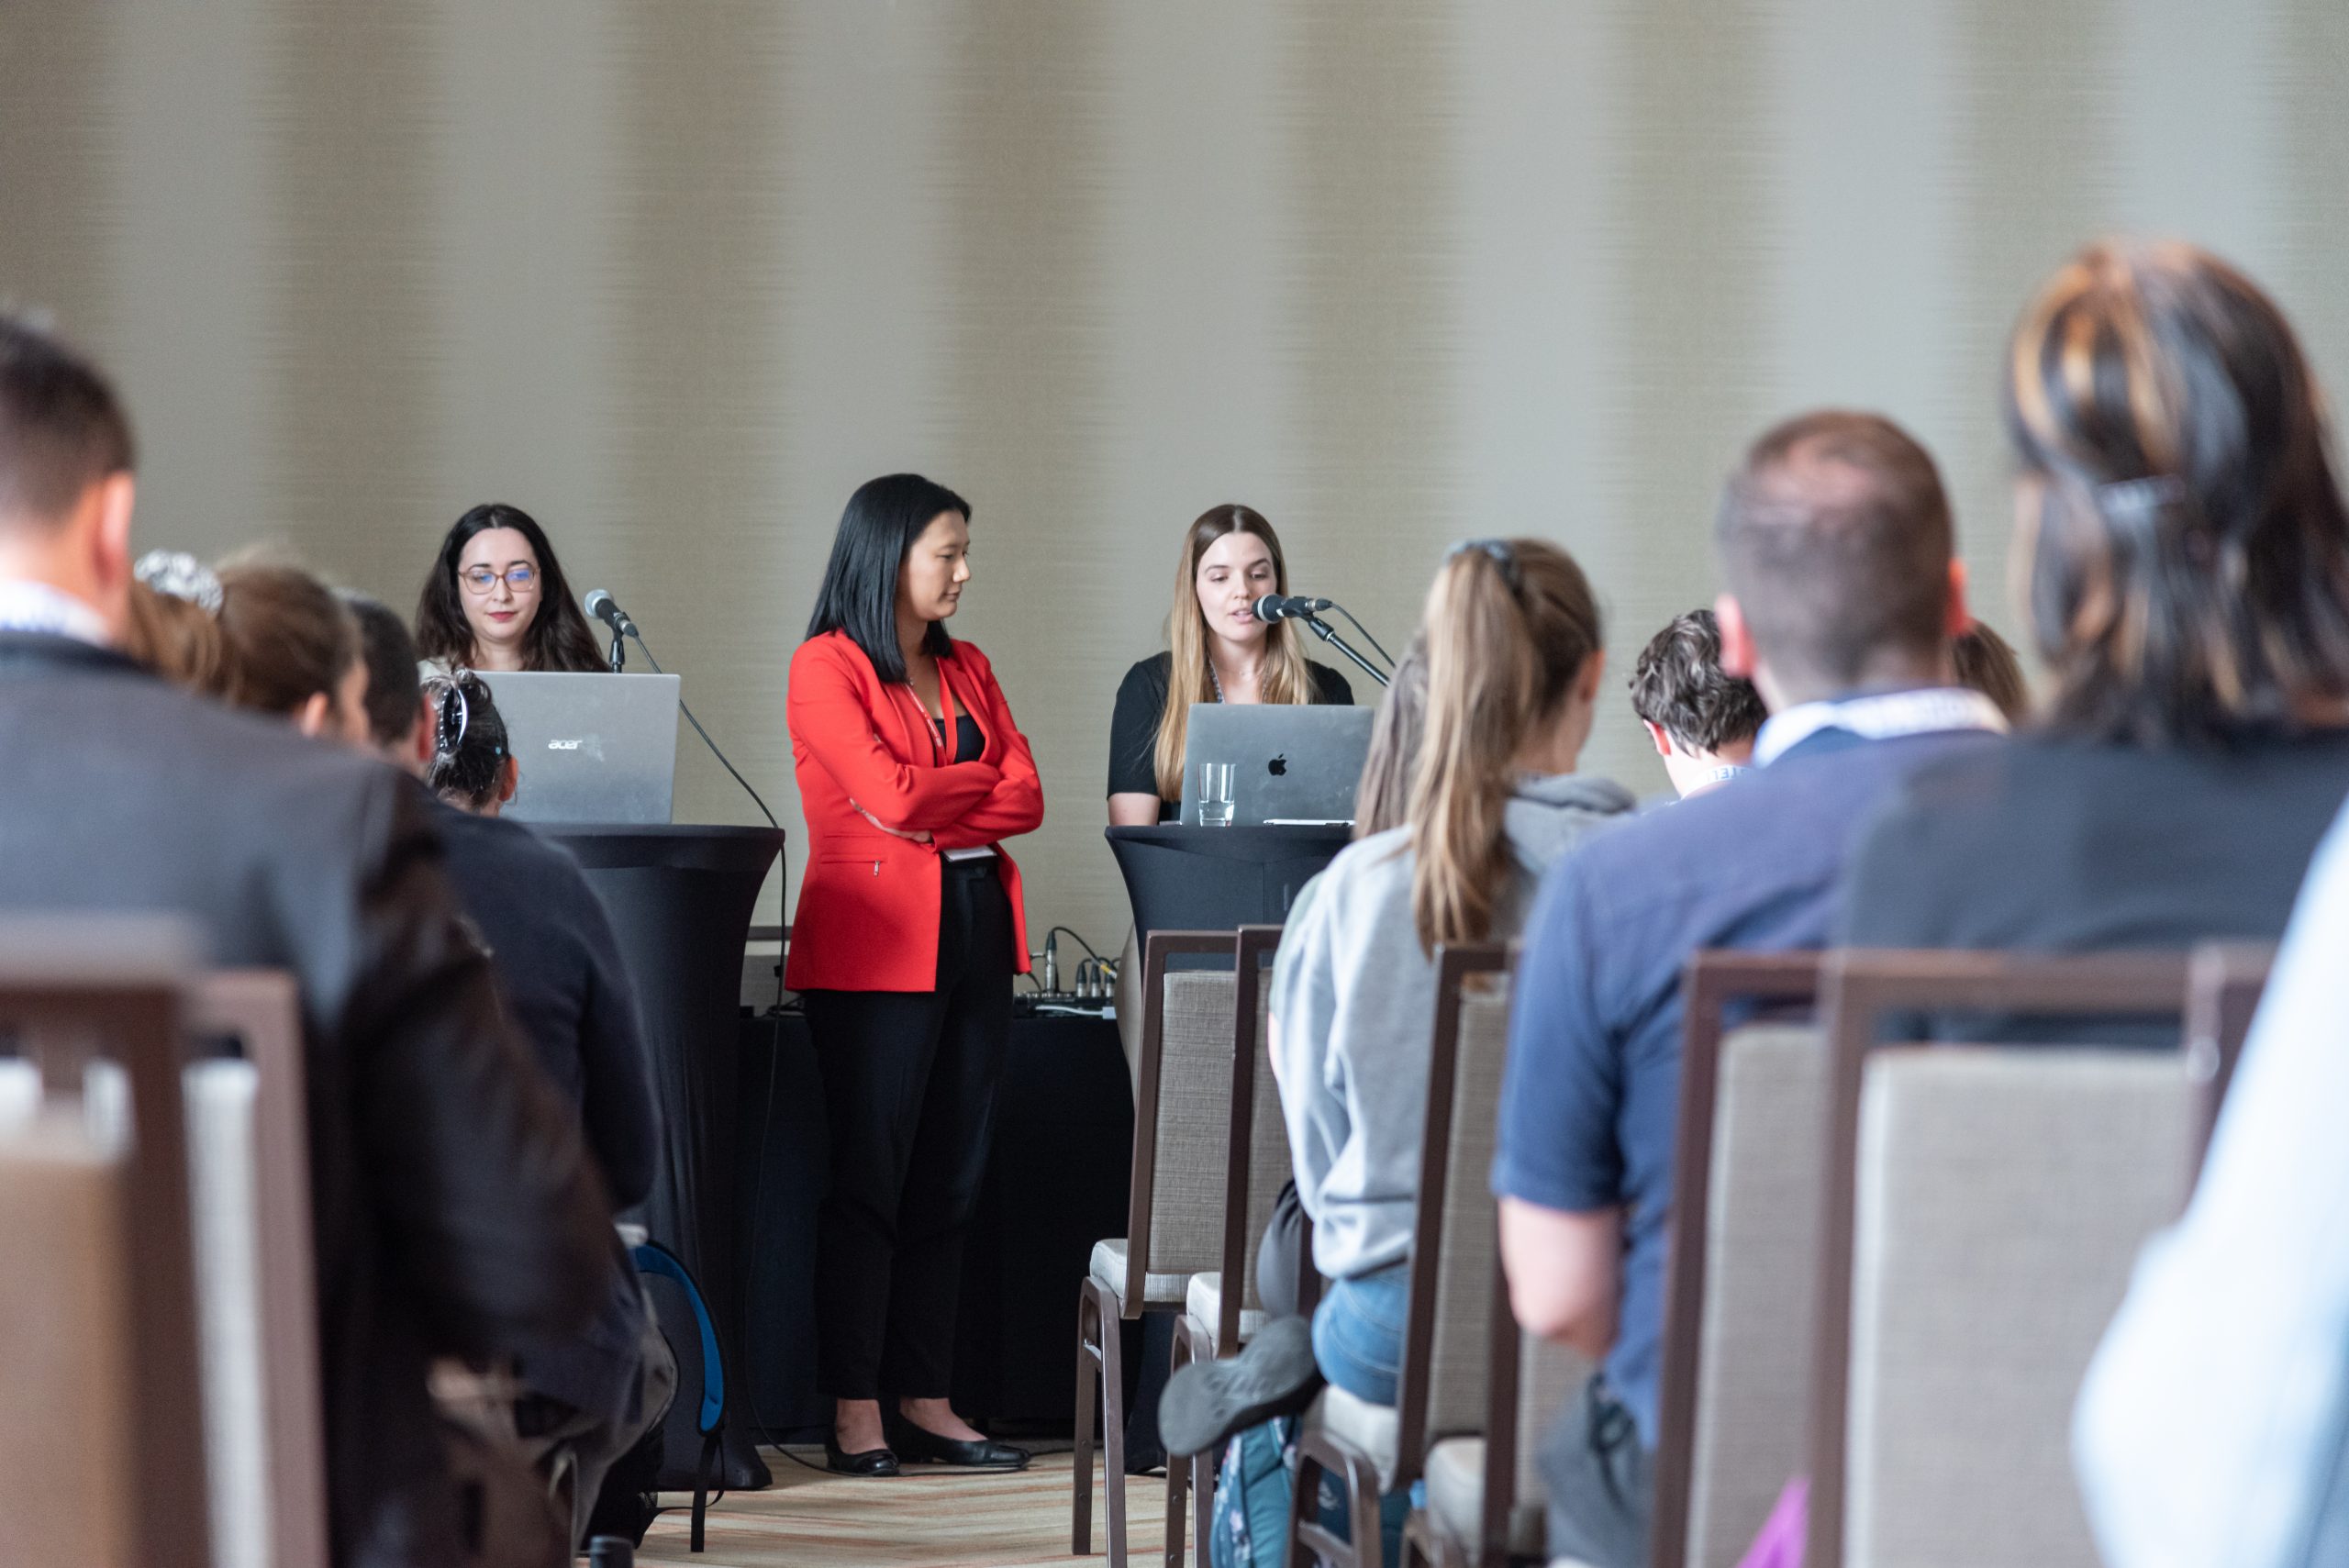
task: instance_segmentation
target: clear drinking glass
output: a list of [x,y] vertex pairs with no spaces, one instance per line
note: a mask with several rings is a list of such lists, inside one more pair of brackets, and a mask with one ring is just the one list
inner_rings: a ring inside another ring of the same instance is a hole
[[1234,822],[1235,804],[1233,794],[1234,765],[1229,762],[1203,762],[1198,765],[1199,824],[1208,827],[1229,827]]

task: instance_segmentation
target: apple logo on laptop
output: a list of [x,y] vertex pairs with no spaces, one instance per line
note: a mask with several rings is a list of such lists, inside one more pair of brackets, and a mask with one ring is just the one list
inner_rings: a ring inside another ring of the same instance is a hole
[[1286,762],[1285,754],[1279,754],[1269,761],[1267,765],[1269,773],[1274,776],[1285,776],[1286,770]]

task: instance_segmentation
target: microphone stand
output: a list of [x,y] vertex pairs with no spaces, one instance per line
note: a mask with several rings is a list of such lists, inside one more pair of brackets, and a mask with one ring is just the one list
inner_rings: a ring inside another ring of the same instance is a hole
[[1389,678],[1329,625],[1315,615],[1308,613],[1293,617],[1299,620],[1325,642],[1330,644],[1365,673],[1383,688],[1389,684]]
[[616,630],[612,634],[607,658],[610,673],[624,673],[625,658],[625,635]]

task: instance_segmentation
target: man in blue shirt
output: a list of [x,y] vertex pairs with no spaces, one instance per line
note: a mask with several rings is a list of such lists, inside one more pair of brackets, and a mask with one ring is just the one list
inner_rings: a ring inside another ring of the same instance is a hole
[[1995,706],[1954,684],[1950,640],[1968,625],[1948,502],[1931,456],[1899,428],[1876,416],[1830,411],[1798,417],[1762,436],[1729,483],[1716,527],[1727,591],[1716,603],[1724,670],[1753,680],[1773,716],[1757,740],[1753,772],[1594,838],[1545,877],[1519,963],[1494,1182],[1513,1307],[1525,1329],[1572,1346],[1604,1364],[1542,1449],[1552,1524],[1547,1551],[1608,1568],[1639,1568],[1648,1561],[1649,1456],[1657,1442],[1657,1373],[1682,1026],[1680,978],[1688,957],[1701,949],[1784,951],[1824,946],[1842,862],[1868,811],[1919,763],[2004,728]]

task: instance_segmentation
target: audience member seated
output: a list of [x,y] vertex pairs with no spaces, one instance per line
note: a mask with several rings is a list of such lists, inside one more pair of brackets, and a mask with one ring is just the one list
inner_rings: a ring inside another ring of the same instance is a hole
[[2051,685],[2032,736],[1918,775],[1870,831],[1853,862],[1843,933],[1850,945],[2055,951],[2187,947],[2204,938],[2277,938],[2312,853],[2349,786],[2349,522],[2330,459],[2322,398],[2290,328],[2257,286],[2221,261],[2184,245],[2095,246],[2057,272],[2026,312],[2013,340],[2006,404],[2020,467],[2016,557],[2025,564],[2032,627]]
[[[1276,973],[1268,1006],[1280,1021],[1272,1050],[1302,1207],[1312,1222],[1315,1263],[1331,1282],[1312,1321],[1308,1359],[1266,1370],[1290,1374],[1269,1406],[1298,1410],[1320,1377],[1373,1404],[1395,1403],[1436,997],[1435,950],[1442,944],[1505,940],[1517,932],[1542,871],[1593,829],[1631,811],[1633,800],[1619,784],[1575,773],[1605,664],[1600,611],[1578,565],[1546,540],[1480,539],[1455,546],[1437,575],[1422,621],[1428,667],[1424,735],[1404,824],[1349,845],[1322,873],[1293,963]],[[1402,1515],[1390,1507],[1386,1556],[1392,1562]]]
[[245,560],[226,564],[218,573],[219,607],[217,616],[221,642],[220,694],[232,705],[290,718],[300,734],[362,745],[369,733],[366,703],[367,669],[361,657],[356,626],[331,589],[303,570],[284,564]]
[[222,592],[216,574],[186,553],[150,550],[137,564],[129,589],[120,651],[168,681],[196,691],[217,692],[221,679],[222,651],[217,618]]
[[2031,702],[2027,684],[2017,651],[1994,629],[1977,619],[1954,641],[1954,670],[1959,684],[1988,696],[1999,708],[2012,728],[2025,725],[2031,717]]
[[415,626],[416,641],[430,673],[447,674],[459,666],[494,672],[602,672],[608,667],[580,605],[573,597],[551,543],[538,523],[519,507],[489,503],[470,509],[451,527],[420,594]]
[[1899,428],[1875,415],[1822,411],[1787,421],[1760,438],[1730,483],[1719,514],[1716,542],[1728,590],[1716,604],[1723,671],[1751,679],[1773,716],[1757,737],[1751,775],[1622,825],[1564,859],[1544,882],[1518,966],[1494,1181],[1512,1305],[1522,1326],[1600,1361],[1603,1368],[1562,1414],[1540,1457],[1550,1505],[1549,1551],[1603,1568],[1642,1568],[1646,1562],[1664,1263],[1669,1244],[1684,964],[1698,950],[1795,951],[1825,945],[1835,883],[1864,814],[1917,768],[1953,752],[1996,750],[2004,720],[1986,697],[1953,686],[1950,639],[1967,623],[1948,503],[1932,458]]
[[486,958],[463,932],[422,797],[381,766],[168,686],[115,651],[128,612],[134,485],[130,432],[111,389],[95,369],[40,332],[0,317],[0,747],[11,760],[9,788],[0,802],[0,908],[177,911],[196,924],[218,964],[286,969],[302,985],[333,1561],[340,1568],[440,1568],[471,1562],[460,1498],[426,1383],[434,1356],[495,1357],[584,1327],[609,1283],[609,1206],[567,1110],[499,1014]]
[[1712,610],[1700,608],[1675,617],[1653,637],[1639,657],[1631,684],[1631,704],[1663,762],[1676,795],[1684,798],[1720,784],[1748,770],[1754,738],[1767,713],[1752,683],[1721,669],[1719,627]]
[[2108,1568],[2289,1568],[2349,1561],[2349,1139],[2343,1136],[2340,1109],[2349,1102],[2349,1054],[2341,1048],[2349,999],[2349,818],[2342,820],[2319,851],[2279,953],[2191,1202],[2179,1224],[2147,1245],[2130,1293],[2089,1372],[2077,1410],[2074,1444],[2084,1499]]
[[418,672],[421,662],[406,623],[386,605],[367,595],[345,589],[339,595],[357,629],[362,659],[368,670],[363,706],[367,722],[367,748],[386,762],[421,781],[432,759],[435,709],[426,697]]
[[[513,795],[519,772],[487,684],[469,672],[432,684],[435,744],[428,782],[442,804],[438,819],[461,902],[482,933],[510,1015],[582,1124],[614,1205],[631,1208],[650,1193],[658,1162],[660,1136],[649,1056],[641,1036],[633,989],[604,906],[571,855],[518,823],[498,820],[499,807]],[[586,1335],[527,1348],[517,1367],[527,1393],[514,1414],[518,1435],[541,1463],[559,1451],[570,1453],[575,1467],[574,1545],[607,1469],[665,1412],[676,1370],[614,1231],[617,1269],[605,1305]],[[415,687],[414,661],[404,663],[407,689]],[[404,691],[395,707],[413,715]],[[377,735],[381,748],[401,744]],[[379,662],[401,667],[388,652]]]

